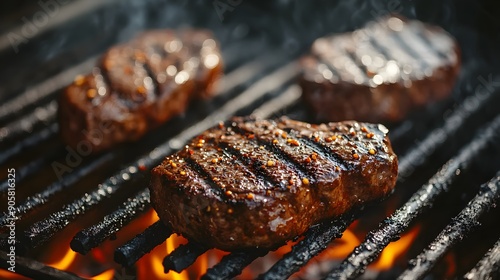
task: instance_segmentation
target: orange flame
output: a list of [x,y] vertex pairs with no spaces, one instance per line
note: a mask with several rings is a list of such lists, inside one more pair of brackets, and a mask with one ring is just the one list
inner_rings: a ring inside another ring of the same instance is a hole
[[48,263],[47,265],[55,268],[61,270],[66,270],[74,261],[77,255],[76,251],[75,253],[71,248],[68,248],[65,254],[58,260],[54,262]]
[[[177,235],[173,234],[162,244],[153,249],[150,253],[141,258],[136,264],[138,279],[169,279],[176,280],[189,279],[188,272],[184,271],[180,273],[173,271],[169,271],[166,275],[164,272],[163,261],[164,257],[172,252],[177,247],[181,244],[185,244],[187,240]],[[157,212],[151,211],[148,213],[149,219],[148,223],[152,224],[158,220]]]
[[335,241],[329,246],[327,250],[323,251],[319,256],[320,258],[335,259],[341,259],[347,257],[354,249],[354,248],[360,244],[360,240],[358,238],[350,228],[346,229],[341,238]]
[[113,279],[115,274],[115,270],[113,269],[109,269],[89,279],[96,280],[108,280]]
[[[68,247],[60,247],[60,240],[48,248],[58,248],[45,257],[46,264],[58,269],[72,272],[89,279],[100,280],[112,279],[122,272],[115,270],[116,265],[112,265],[112,253],[117,247],[133,237],[136,233],[141,232],[148,226],[159,220],[156,211],[152,210],[125,227],[117,236],[117,240],[108,240],[85,256],[80,255],[69,248],[69,240],[67,240]],[[141,258],[135,265],[136,279],[166,279],[179,280],[200,278],[207,270],[211,266],[219,262],[228,252],[212,249],[201,255],[190,268],[178,273],[174,271],[164,272],[163,259],[180,245],[187,243],[186,238],[173,234],[162,244],[153,249],[150,253]],[[325,250],[315,257],[316,263],[329,260],[341,260],[348,256],[361,242],[363,232],[356,220],[343,234],[341,238],[334,240]],[[398,241],[390,243],[382,252],[378,260],[369,267],[379,270],[386,270],[391,268],[399,257],[408,250],[411,244],[416,237],[420,229],[418,226],[403,235]],[[258,259],[244,269],[238,279],[248,279],[257,277],[261,273],[267,271],[271,265],[288,253],[298,241],[293,241]],[[20,279],[26,278],[12,274],[7,271],[0,271],[0,278]],[[99,274],[85,270],[92,263],[101,265]],[[308,266],[304,266],[295,276],[306,273]]]
[[396,241],[389,244],[382,252],[378,260],[370,265],[373,268],[380,270],[387,270],[391,268],[394,264],[397,258],[404,253],[407,252],[411,244],[417,236],[420,230],[419,225],[406,233],[402,235],[400,239]]
[[[113,263],[113,253],[116,248],[130,239],[136,234],[144,230],[149,225],[157,221],[158,218],[155,212],[151,210],[126,226],[117,235],[116,240],[106,240],[100,247],[93,250],[88,254],[84,256],[73,251],[69,246],[70,238],[75,235],[77,231],[81,229],[77,224],[63,236],[54,238],[54,243],[48,244],[46,251],[49,252],[40,258],[49,266],[74,273],[85,278],[100,280],[113,279],[116,273],[115,268],[118,266]],[[97,267],[97,270],[89,271],[88,267]],[[97,275],[96,276],[96,271],[100,271]],[[61,244],[67,244],[62,247]]]

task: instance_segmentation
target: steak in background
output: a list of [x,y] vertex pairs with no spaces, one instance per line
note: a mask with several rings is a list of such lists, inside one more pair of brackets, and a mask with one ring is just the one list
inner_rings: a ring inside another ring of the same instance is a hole
[[312,44],[311,53],[301,60],[304,71],[300,79],[304,99],[317,119],[323,121],[336,121],[352,119],[371,122],[389,122],[400,121],[414,108],[435,101],[443,99],[450,95],[460,68],[460,54],[458,46],[454,39],[443,29],[414,20],[406,20],[399,17],[386,17],[369,23],[363,28],[350,33],[332,35],[318,39]]
[[311,226],[323,220],[334,218],[354,208],[360,207],[367,202],[379,200],[389,194],[395,185],[397,176],[397,158],[391,147],[386,128],[382,125],[350,121],[317,125],[282,118],[276,121],[235,118],[210,129],[192,139],[184,149],[166,158],[160,165],[153,169],[150,188],[152,204],[162,221],[176,232],[196,241],[225,250],[232,250],[248,248],[274,248],[293,238],[302,234]]
[[211,96],[214,82],[222,72],[222,61],[220,51],[211,33],[204,30],[183,30],[178,32],[171,30],[153,30],[141,34],[131,41],[111,48],[104,54],[99,65],[93,69],[92,73],[85,76],[78,76],[73,83],[66,88],[59,101],[59,119],[61,135],[65,143],[73,147],[85,144],[92,146],[92,152],[97,152],[108,148],[117,143],[137,140],[149,130],[162,124],[174,116],[184,112],[190,100],[194,98],[207,98]]

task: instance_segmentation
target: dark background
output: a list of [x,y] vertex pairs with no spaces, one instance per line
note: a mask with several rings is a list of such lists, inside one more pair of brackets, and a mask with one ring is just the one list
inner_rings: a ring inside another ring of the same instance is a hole
[[[24,1],[0,1],[0,105],[14,97],[31,89],[36,89],[47,80],[89,59],[96,58],[112,45],[129,39],[141,30],[153,28],[174,28],[186,26],[206,27],[212,30],[220,41],[223,52],[237,41],[249,41],[255,43],[240,49],[234,64],[245,65],[241,57],[257,46],[265,52],[271,53],[278,50],[289,55],[293,59],[306,52],[314,39],[329,33],[347,32],[363,26],[367,22],[385,14],[396,12],[408,17],[439,25],[456,37],[462,52],[462,72],[451,98],[435,108],[428,108],[409,118],[410,129],[400,129],[398,145],[394,145],[398,155],[403,155],[407,148],[412,147],[433,128],[441,126],[445,114],[449,113],[480,85],[479,77],[487,78],[500,73],[500,1],[472,1],[456,0],[434,1],[411,1],[395,0],[381,1],[359,0],[333,1],[286,1],[217,0],[179,1],[153,0],[65,0],[63,4],[57,4],[57,11],[31,35],[13,46],[9,40],[13,34],[24,37],[22,29],[27,22],[33,24],[36,13],[46,13],[42,6],[57,0]],[[449,221],[476,193],[478,185],[490,178],[498,168],[498,140],[494,148],[488,150],[488,156],[475,162],[468,175],[461,177],[457,192],[438,201],[439,209],[428,213],[437,224],[426,228],[428,234],[421,244],[428,244]],[[475,136],[475,130],[498,114],[498,106],[493,102],[469,119],[461,131],[447,140],[445,147],[441,147],[420,171],[405,182],[401,196],[403,201],[419,187],[445,162]],[[115,162],[127,163],[143,152],[148,151],[173,135],[176,130],[165,124],[170,129],[153,131],[138,145],[133,144],[116,149],[125,159],[119,157]],[[498,206],[497,212],[490,216],[490,223],[497,231],[488,230],[490,226],[470,239],[485,241],[468,264],[457,263],[466,269],[470,269],[498,237]],[[457,249],[457,256],[473,255],[471,247],[465,246]],[[92,178],[97,184],[119,165],[102,171],[101,177]],[[61,143],[57,140],[47,144],[57,152],[63,152]],[[43,187],[42,183],[27,180],[23,185]],[[180,131],[186,119],[177,120],[176,128]],[[95,186],[87,181],[80,184],[82,194],[86,186]],[[52,94],[38,103],[47,103],[54,98]],[[28,162],[37,157],[28,149]],[[375,218],[370,226],[374,228],[381,219]],[[22,109],[26,112],[39,105],[35,104]],[[22,113],[15,112],[6,119],[13,119]],[[190,112],[209,111],[192,108]],[[472,247],[478,247],[477,242],[472,242]],[[45,153],[43,145],[41,149],[40,155]],[[414,256],[422,249],[420,245]],[[250,85],[244,84],[241,91]]]
[[[476,69],[495,68],[500,59],[498,52],[500,44],[500,5],[498,1],[466,1],[462,0],[430,1],[404,1],[400,0],[378,1],[355,0],[351,1],[250,1],[244,0],[182,1],[148,0],[142,1],[90,0],[50,0],[30,1],[0,1],[0,40],[4,40],[0,47],[0,103],[79,62],[101,53],[111,45],[128,39],[142,29],[187,26],[199,26],[213,29],[222,44],[245,37],[253,37],[265,44],[293,53],[305,51],[314,39],[328,33],[350,31],[383,14],[398,12],[410,18],[415,18],[440,25],[454,35],[461,45],[465,63],[473,62]],[[33,23],[37,12],[47,13],[42,6],[56,3],[58,11],[49,16],[45,25],[42,14],[40,27],[33,34],[23,35],[22,29],[28,22]],[[65,20],[59,21],[67,10],[71,10],[71,16]]]

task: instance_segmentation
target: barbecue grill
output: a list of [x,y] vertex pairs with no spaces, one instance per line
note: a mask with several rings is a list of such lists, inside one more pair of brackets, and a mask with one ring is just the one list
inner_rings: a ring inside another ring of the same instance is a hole
[[[323,2],[275,1],[186,1],[61,1],[23,2],[5,5],[0,13],[5,20],[0,37],[0,59],[4,66],[0,70],[0,170],[15,169],[15,193],[4,170],[0,182],[1,268],[7,270],[11,265],[11,246],[15,246],[15,275],[1,271],[3,277],[25,276],[38,279],[80,279],[98,274],[107,268],[112,272],[100,278],[131,279],[140,274],[133,266],[173,234],[162,222],[136,223],[150,213],[148,183],[150,169],[202,131],[234,115],[281,116],[312,122],[311,115],[301,102],[296,79],[300,72],[297,61],[307,50],[313,40],[328,33],[351,31],[387,13],[396,13],[440,25],[456,37],[462,49],[463,68],[450,99],[414,111],[404,122],[389,124],[391,141],[399,158],[399,177],[395,193],[380,205],[370,205],[313,227],[291,245],[291,249],[253,276],[263,279],[309,278],[303,273],[298,274],[356,221],[368,229],[362,241],[349,255],[313,277],[333,279],[372,278],[428,279],[462,277],[469,279],[493,279],[500,276],[500,230],[497,225],[499,209],[495,207],[500,197],[500,107],[500,71],[494,67],[500,56],[495,52],[500,33],[500,25],[488,2],[466,3],[446,0],[439,5],[430,1],[410,2],[345,1]],[[186,113],[173,119],[135,143],[121,144],[109,151],[96,155],[70,149],[59,141],[56,117],[57,98],[62,88],[73,80],[76,75],[90,71],[103,51],[111,45],[128,40],[138,31],[151,28],[175,28],[187,26],[204,27],[212,30],[220,42],[226,70],[213,100],[193,102]],[[255,262],[273,253],[261,250],[228,253],[210,267],[196,274],[204,279],[231,279]],[[82,264],[81,276],[65,269],[57,269],[40,259],[43,254],[55,250],[54,246],[69,246],[80,255],[107,252],[98,267],[95,263]],[[418,224],[421,229],[405,258],[388,270],[375,272],[369,267],[387,246]],[[187,242],[162,255],[163,270],[180,272],[189,268],[199,257],[212,249],[201,243]],[[454,268],[447,274],[442,272],[449,256],[453,258]],[[8,199],[15,195],[14,213],[7,212]],[[15,225],[15,243],[9,243],[10,226]],[[110,251],[102,248],[116,246]]]

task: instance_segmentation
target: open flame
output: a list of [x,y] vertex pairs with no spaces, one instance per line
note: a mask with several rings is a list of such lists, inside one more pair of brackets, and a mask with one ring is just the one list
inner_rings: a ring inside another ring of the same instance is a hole
[[[116,248],[130,239],[150,225],[158,220],[156,213],[151,210],[126,226],[117,234],[116,239],[103,242],[100,247],[94,249],[85,256],[75,252],[69,246],[71,239],[77,232],[78,228],[68,234],[65,234],[66,239],[55,238],[52,244],[47,245],[48,250],[40,259],[49,266],[62,270],[72,272],[87,279],[99,280],[126,279],[136,279],[135,275],[130,275],[123,269],[113,261],[113,255]],[[162,259],[156,262],[160,264],[156,267],[162,267]],[[155,254],[156,258],[163,254]],[[147,277],[141,279],[156,279]],[[163,276],[163,269],[160,270]],[[130,273],[135,274],[134,270]],[[166,253],[164,249],[163,256]]]
[[[178,280],[199,278],[206,273],[207,269],[218,262],[228,253],[214,249],[210,250],[203,254],[186,270],[180,273],[174,271],[164,272],[163,259],[180,245],[188,242],[181,236],[173,234],[163,243],[141,258],[135,265],[135,269],[131,268],[126,270],[113,263],[112,257],[114,250],[150,225],[157,221],[158,217],[154,211],[150,210],[140,218],[125,227],[119,234],[116,240],[108,240],[85,256],[79,254],[70,249],[68,240],[64,240],[64,244],[60,239],[49,248],[56,248],[42,259],[46,264],[58,269],[72,272],[83,277],[96,280],[127,279],[167,279]],[[330,261],[338,263],[350,254],[361,242],[365,234],[358,228],[359,224],[357,220],[343,233],[342,237],[331,242],[329,246],[298,272],[294,276],[302,277],[308,274],[308,270],[315,263]],[[420,231],[420,227],[416,226],[408,232],[403,234],[399,240],[391,243],[383,250],[378,260],[368,267],[376,271],[383,271],[392,268],[396,262],[408,249]],[[258,259],[244,269],[239,279],[255,278],[291,250],[298,241],[290,242],[265,256]],[[23,277],[12,274],[6,271],[0,271],[0,278],[19,279],[27,279]],[[89,264],[94,267],[101,267],[92,271],[88,271]],[[67,244],[66,248],[60,245]]]
[[342,259],[348,256],[349,253],[357,246],[361,243],[360,239],[356,235],[353,229],[357,226],[354,224],[345,230],[341,238],[333,241],[327,249],[318,255],[320,258],[333,259]]
[[54,262],[49,262],[47,265],[55,268],[61,270],[67,270],[69,266],[73,263],[77,255],[77,253],[72,250],[72,249],[68,247],[65,254],[64,254],[62,258]]
[[138,279],[167,279],[176,280],[189,279],[187,270],[180,273],[173,271],[169,271],[166,275],[164,272],[163,261],[164,257],[173,251],[178,245],[188,242],[183,238],[174,234],[167,239],[164,243],[158,246],[154,249],[148,254],[143,257],[136,263],[137,271],[137,275]]
[[387,270],[392,268],[398,258],[403,254],[407,252],[410,246],[417,236],[420,230],[420,226],[416,226],[408,232],[402,235],[400,239],[394,242],[391,242],[382,252],[380,256],[376,262],[372,263],[369,267],[379,270]]

